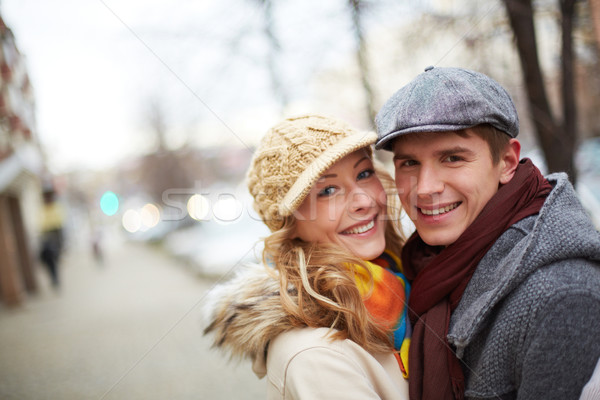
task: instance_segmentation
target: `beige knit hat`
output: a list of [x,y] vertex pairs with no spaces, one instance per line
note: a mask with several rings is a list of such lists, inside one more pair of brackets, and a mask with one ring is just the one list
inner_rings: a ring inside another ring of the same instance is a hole
[[300,205],[314,184],[323,173],[336,162],[356,150],[365,148],[372,157],[371,145],[378,139],[374,132],[357,132],[341,121],[331,118],[318,115],[303,115],[287,119],[270,129],[263,138],[253,157],[247,176],[247,184],[250,192],[254,199],[254,208],[272,232],[282,228],[283,218],[292,214]]

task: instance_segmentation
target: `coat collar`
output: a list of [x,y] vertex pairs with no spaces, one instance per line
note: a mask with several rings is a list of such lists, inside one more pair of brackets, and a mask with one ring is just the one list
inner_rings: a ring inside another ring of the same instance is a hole
[[[523,281],[540,267],[557,261],[579,257],[591,259],[600,259],[600,237],[588,217],[565,173],[559,173],[547,176],[548,181],[554,186],[539,214],[524,219],[511,226],[496,242],[481,261],[469,283],[458,306],[452,315],[448,337],[448,341],[456,347],[457,357],[462,357],[465,348],[482,328],[492,309]],[[569,248],[560,245],[566,236],[580,245]]]

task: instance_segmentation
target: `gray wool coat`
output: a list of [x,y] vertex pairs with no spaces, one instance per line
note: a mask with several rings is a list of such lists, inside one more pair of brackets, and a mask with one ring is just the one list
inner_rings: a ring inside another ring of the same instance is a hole
[[448,340],[455,348],[466,376],[466,399],[577,399],[589,379],[600,356],[600,236],[579,201],[565,174],[553,174],[547,178],[554,187],[545,202],[539,214],[520,221],[504,232],[479,264],[451,318]]

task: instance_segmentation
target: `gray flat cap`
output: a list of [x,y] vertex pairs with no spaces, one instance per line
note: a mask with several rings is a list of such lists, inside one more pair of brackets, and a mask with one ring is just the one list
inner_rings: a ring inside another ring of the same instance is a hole
[[375,119],[378,135],[376,148],[391,150],[391,140],[406,133],[453,131],[472,127],[481,124],[489,124],[513,137],[518,136],[519,126],[518,115],[512,99],[503,87],[487,76],[477,72],[459,68],[439,68],[427,67],[425,71],[395,93],[382,107]]

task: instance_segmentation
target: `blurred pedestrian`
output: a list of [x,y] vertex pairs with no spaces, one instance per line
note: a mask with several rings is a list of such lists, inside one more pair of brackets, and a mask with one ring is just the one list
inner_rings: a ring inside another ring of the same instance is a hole
[[102,265],[104,262],[103,239],[103,233],[101,227],[93,227],[91,233],[91,242],[92,254],[95,261],[98,265]]
[[59,274],[59,263],[64,243],[64,210],[61,204],[57,200],[57,194],[53,185],[46,185],[43,189],[43,201],[41,221],[41,234],[40,259],[45,266],[50,276],[53,287],[58,288],[60,283]]
[[272,128],[265,136],[255,154],[248,173],[248,186],[255,202],[255,208],[272,233],[264,239],[263,266],[245,269],[233,280],[217,287],[210,293],[208,303],[209,325],[205,331],[215,333],[214,345],[228,350],[234,355],[249,357],[253,362],[253,370],[260,377],[267,376],[267,399],[407,399],[407,357],[410,329],[406,316],[407,283],[397,256],[403,241],[395,225],[400,210],[391,177],[373,163],[371,146],[376,134],[355,131],[340,121],[315,115],[307,115],[288,119]]

